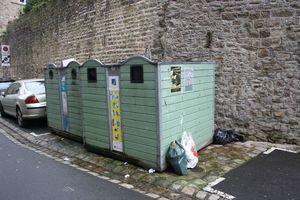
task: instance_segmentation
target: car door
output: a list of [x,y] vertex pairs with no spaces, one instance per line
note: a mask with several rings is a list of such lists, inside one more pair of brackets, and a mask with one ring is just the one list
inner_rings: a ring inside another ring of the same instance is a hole
[[2,102],[3,107],[5,112],[11,115],[15,116],[16,114],[16,101],[19,94],[19,90],[21,86],[21,84],[19,83],[14,83],[7,89],[6,94],[3,99]]
[[2,98],[1,103],[5,112],[11,114],[11,111],[10,113],[11,109],[9,107],[9,96],[12,92],[14,86],[13,85],[13,84],[9,86],[5,92],[5,93]]

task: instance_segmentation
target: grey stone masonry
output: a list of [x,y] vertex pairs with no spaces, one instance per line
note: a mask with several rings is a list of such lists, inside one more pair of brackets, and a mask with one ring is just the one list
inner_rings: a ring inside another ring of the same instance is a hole
[[11,70],[5,71],[5,75],[17,78],[43,77],[43,69],[46,64],[52,62],[60,64],[61,60],[68,58],[76,58],[80,63],[89,58],[97,58],[107,64],[120,62],[132,55],[138,54],[151,53],[153,59],[165,61],[183,61],[206,60],[216,62],[215,113],[216,127],[233,129],[244,134],[250,139],[273,142],[299,144],[300,139],[300,0],[285,1],[281,0],[243,0],[237,1],[205,0],[157,0],[153,1],[137,0],[118,1],[114,0],[80,0],[72,1],[52,0],[47,6],[35,11],[9,25],[9,36],[4,40],[11,45]]

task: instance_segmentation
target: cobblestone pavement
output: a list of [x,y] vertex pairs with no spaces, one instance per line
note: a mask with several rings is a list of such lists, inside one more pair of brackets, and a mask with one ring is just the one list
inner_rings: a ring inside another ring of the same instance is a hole
[[0,118],[0,132],[16,143],[26,147],[44,155],[71,166],[87,172],[98,177],[137,191],[160,200],[169,199],[183,199],[222,200],[226,198],[218,193],[213,195],[214,191],[206,190],[207,186],[221,177],[229,171],[241,165],[252,158],[272,147],[283,148],[296,151],[300,150],[300,146],[290,145],[283,145],[260,142],[248,141],[244,143],[234,143],[223,146],[219,145],[211,145],[199,151],[199,164],[193,169],[189,170],[187,176],[179,176],[169,171],[158,173],[149,173],[149,171],[133,165],[109,158],[98,155],[87,151],[83,148],[82,144],[51,134],[42,135],[37,137],[23,131]]

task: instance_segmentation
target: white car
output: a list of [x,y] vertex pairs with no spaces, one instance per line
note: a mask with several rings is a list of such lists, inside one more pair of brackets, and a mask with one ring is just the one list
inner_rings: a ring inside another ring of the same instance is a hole
[[26,120],[30,119],[45,118],[46,116],[46,96],[45,92],[44,79],[30,79],[26,80],[22,80],[16,81],[9,86],[6,91],[1,93],[0,100],[0,108],[1,116],[4,117],[7,115],[10,115],[16,117],[18,122],[19,126],[23,127],[26,123]]

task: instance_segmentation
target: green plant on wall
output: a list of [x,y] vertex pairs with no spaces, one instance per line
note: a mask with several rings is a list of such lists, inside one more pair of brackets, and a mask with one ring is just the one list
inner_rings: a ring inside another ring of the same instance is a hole
[[4,40],[7,36],[8,37],[9,34],[7,30],[5,30],[1,33],[0,31],[0,41]]
[[288,23],[287,28],[286,27],[287,31],[292,31],[293,30],[293,26],[292,23]]
[[24,14],[28,13],[32,10],[39,8],[47,4],[48,0],[28,0],[26,4],[23,9]]
[[221,4],[218,8],[218,12],[220,12],[220,13],[225,11],[225,7],[222,5]]

